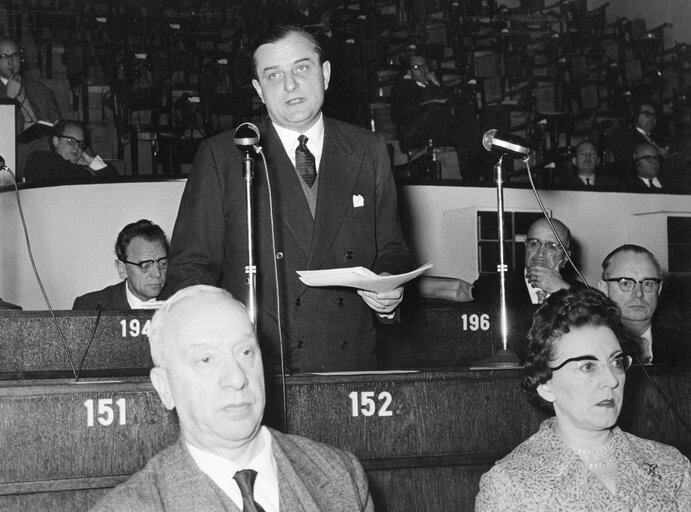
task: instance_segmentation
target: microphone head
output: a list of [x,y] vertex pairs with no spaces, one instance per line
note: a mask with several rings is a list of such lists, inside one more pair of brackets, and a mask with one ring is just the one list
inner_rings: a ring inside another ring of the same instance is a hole
[[490,129],[483,135],[482,144],[484,148],[488,151],[492,152],[492,142],[494,138],[494,137],[498,130],[496,129]]
[[250,151],[260,142],[260,136],[258,128],[252,123],[246,122],[237,127],[234,134],[234,143],[241,151]]

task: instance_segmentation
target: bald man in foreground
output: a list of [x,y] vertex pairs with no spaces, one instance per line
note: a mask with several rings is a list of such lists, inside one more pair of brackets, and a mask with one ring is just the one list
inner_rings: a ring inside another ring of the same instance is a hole
[[154,367],[151,372],[151,381],[165,407],[177,410],[181,434],[178,442],[153,458],[144,468],[110,493],[96,505],[93,511],[221,511],[242,512],[314,511],[345,512],[374,510],[365,474],[360,464],[352,454],[297,436],[284,434],[261,425],[265,404],[264,376],[261,355],[254,330],[244,306],[225,291],[211,286],[197,285],[182,290],[173,295],[153,317],[149,336]]

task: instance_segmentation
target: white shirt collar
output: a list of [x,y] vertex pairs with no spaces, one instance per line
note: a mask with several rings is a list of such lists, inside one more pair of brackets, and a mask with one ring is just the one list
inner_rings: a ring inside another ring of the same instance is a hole
[[643,130],[643,129],[638,126],[635,126],[636,130],[643,135],[644,135],[645,138],[649,140],[650,135]]
[[185,441],[185,443],[192,457],[201,471],[211,478],[218,487],[242,510],[243,506],[241,493],[238,486],[233,477],[237,471],[245,469],[252,469],[256,471],[257,475],[254,486],[254,499],[262,506],[266,512],[279,512],[279,493],[277,469],[272,447],[272,436],[266,427],[262,426],[258,434],[263,442],[263,446],[257,455],[244,467],[231,460],[195,447]]
[[0,80],[3,84],[4,85],[6,86],[9,80],[7,80],[9,79],[1,76],[0,75]]
[[307,147],[314,156],[317,169],[316,169],[319,174],[323,146],[324,132],[324,123],[322,113],[320,113],[318,118],[314,125],[304,132],[299,132],[285,128],[272,123],[293,165],[295,166],[295,151],[299,144],[298,139],[299,135],[303,134],[308,137]]
[[589,185],[594,185],[595,183],[595,177],[596,175],[594,174],[591,176],[580,175],[579,173],[578,177],[584,185],[588,185],[587,181],[585,180],[589,180]]
[[156,298],[154,298],[144,301],[135,296],[130,290],[129,281],[127,280],[125,285],[126,291],[126,296],[128,303],[132,309],[140,309],[149,308],[145,305],[148,303],[152,303],[156,301]]
[[644,182],[647,188],[648,184],[648,180],[652,179],[652,182],[655,188],[662,188],[661,183],[658,178],[659,177],[649,178],[645,178],[641,176],[637,176]]

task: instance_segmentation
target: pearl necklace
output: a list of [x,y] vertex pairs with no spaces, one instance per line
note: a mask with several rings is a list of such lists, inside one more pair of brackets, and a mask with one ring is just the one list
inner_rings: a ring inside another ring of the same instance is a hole
[[611,465],[615,462],[613,436],[612,435],[604,446],[593,450],[577,449],[572,449],[575,454],[581,459],[587,468],[591,469],[595,469]]

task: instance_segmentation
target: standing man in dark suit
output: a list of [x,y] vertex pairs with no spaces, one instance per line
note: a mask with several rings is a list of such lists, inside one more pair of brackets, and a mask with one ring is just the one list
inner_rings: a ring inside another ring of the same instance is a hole
[[[61,115],[54,97],[50,89],[42,83],[26,78],[21,75],[22,56],[18,45],[13,39],[3,36],[0,40],[0,97],[12,101],[15,105],[15,127],[17,135],[31,127],[39,121],[54,123],[61,119]],[[45,136],[30,141],[26,141],[17,145],[17,159],[15,172],[19,181],[22,177],[26,159],[31,152],[48,147],[47,141],[49,137]]]
[[607,255],[603,261],[602,279],[598,282],[598,288],[615,302],[620,308],[622,325],[631,337],[628,349],[636,353],[643,363],[679,363],[691,361],[691,347],[679,331],[652,323],[662,286],[662,274],[660,264],[653,254],[645,248],[634,244],[626,244],[617,248]]
[[[269,119],[260,125],[261,142],[268,167],[257,156],[255,174],[255,247],[257,264],[257,328],[265,359],[276,369],[280,367],[279,317],[287,371],[302,372],[376,369],[374,314],[386,322],[394,318],[404,293],[402,287],[382,294],[334,287],[311,288],[301,283],[295,271],[363,266],[379,274],[409,271],[411,260],[400,228],[396,195],[387,148],[381,136],[322,115],[321,108],[330,76],[330,62],[322,60],[320,47],[315,38],[297,27],[277,27],[260,39],[253,55],[255,79],[251,82],[268,110]],[[240,153],[228,132],[202,142],[183,195],[172,239],[168,293],[198,283],[221,286],[245,301],[247,294],[245,270],[247,255],[246,203]],[[273,248],[267,172],[270,179],[274,206],[275,244]],[[280,318],[275,289],[279,288]]]
[[175,293],[152,318],[149,337],[154,367],[151,371],[151,381],[165,407],[178,413],[180,437],[177,443],[158,454],[141,470],[99,502],[91,512],[188,511],[220,512],[261,511],[270,512],[289,511],[370,512],[374,510],[367,480],[361,465],[352,454],[299,436],[284,434],[261,425],[265,402],[264,377],[261,354],[254,328],[244,307],[225,290],[198,284]]
[[159,226],[148,220],[143,219],[125,226],[118,235],[115,247],[116,258],[115,265],[119,275],[124,280],[119,283],[76,298],[72,310],[94,310],[100,307],[105,310],[125,310],[146,308],[148,304],[157,299],[166,282],[168,263],[168,243],[164,232]]
[[[525,253],[524,268],[517,272],[509,272],[506,276],[506,291],[507,307],[518,307],[542,303],[550,294],[562,289],[570,288],[574,283],[567,282],[561,272],[567,262],[566,251],[570,254],[571,238],[570,230],[559,220],[552,218],[551,221],[564,244],[562,248],[546,220],[542,218],[536,221],[529,227],[525,244]],[[499,273],[484,275],[474,282],[472,291],[475,302],[493,307],[499,303]]]
[[658,117],[657,108],[651,102],[645,101],[637,104],[635,108],[635,116],[633,120],[633,126],[627,127],[618,127],[613,129],[607,136],[614,161],[621,161],[630,164],[632,161],[632,156],[637,145],[644,143],[652,144],[663,158],[669,154],[669,147],[662,139],[657,121]]

